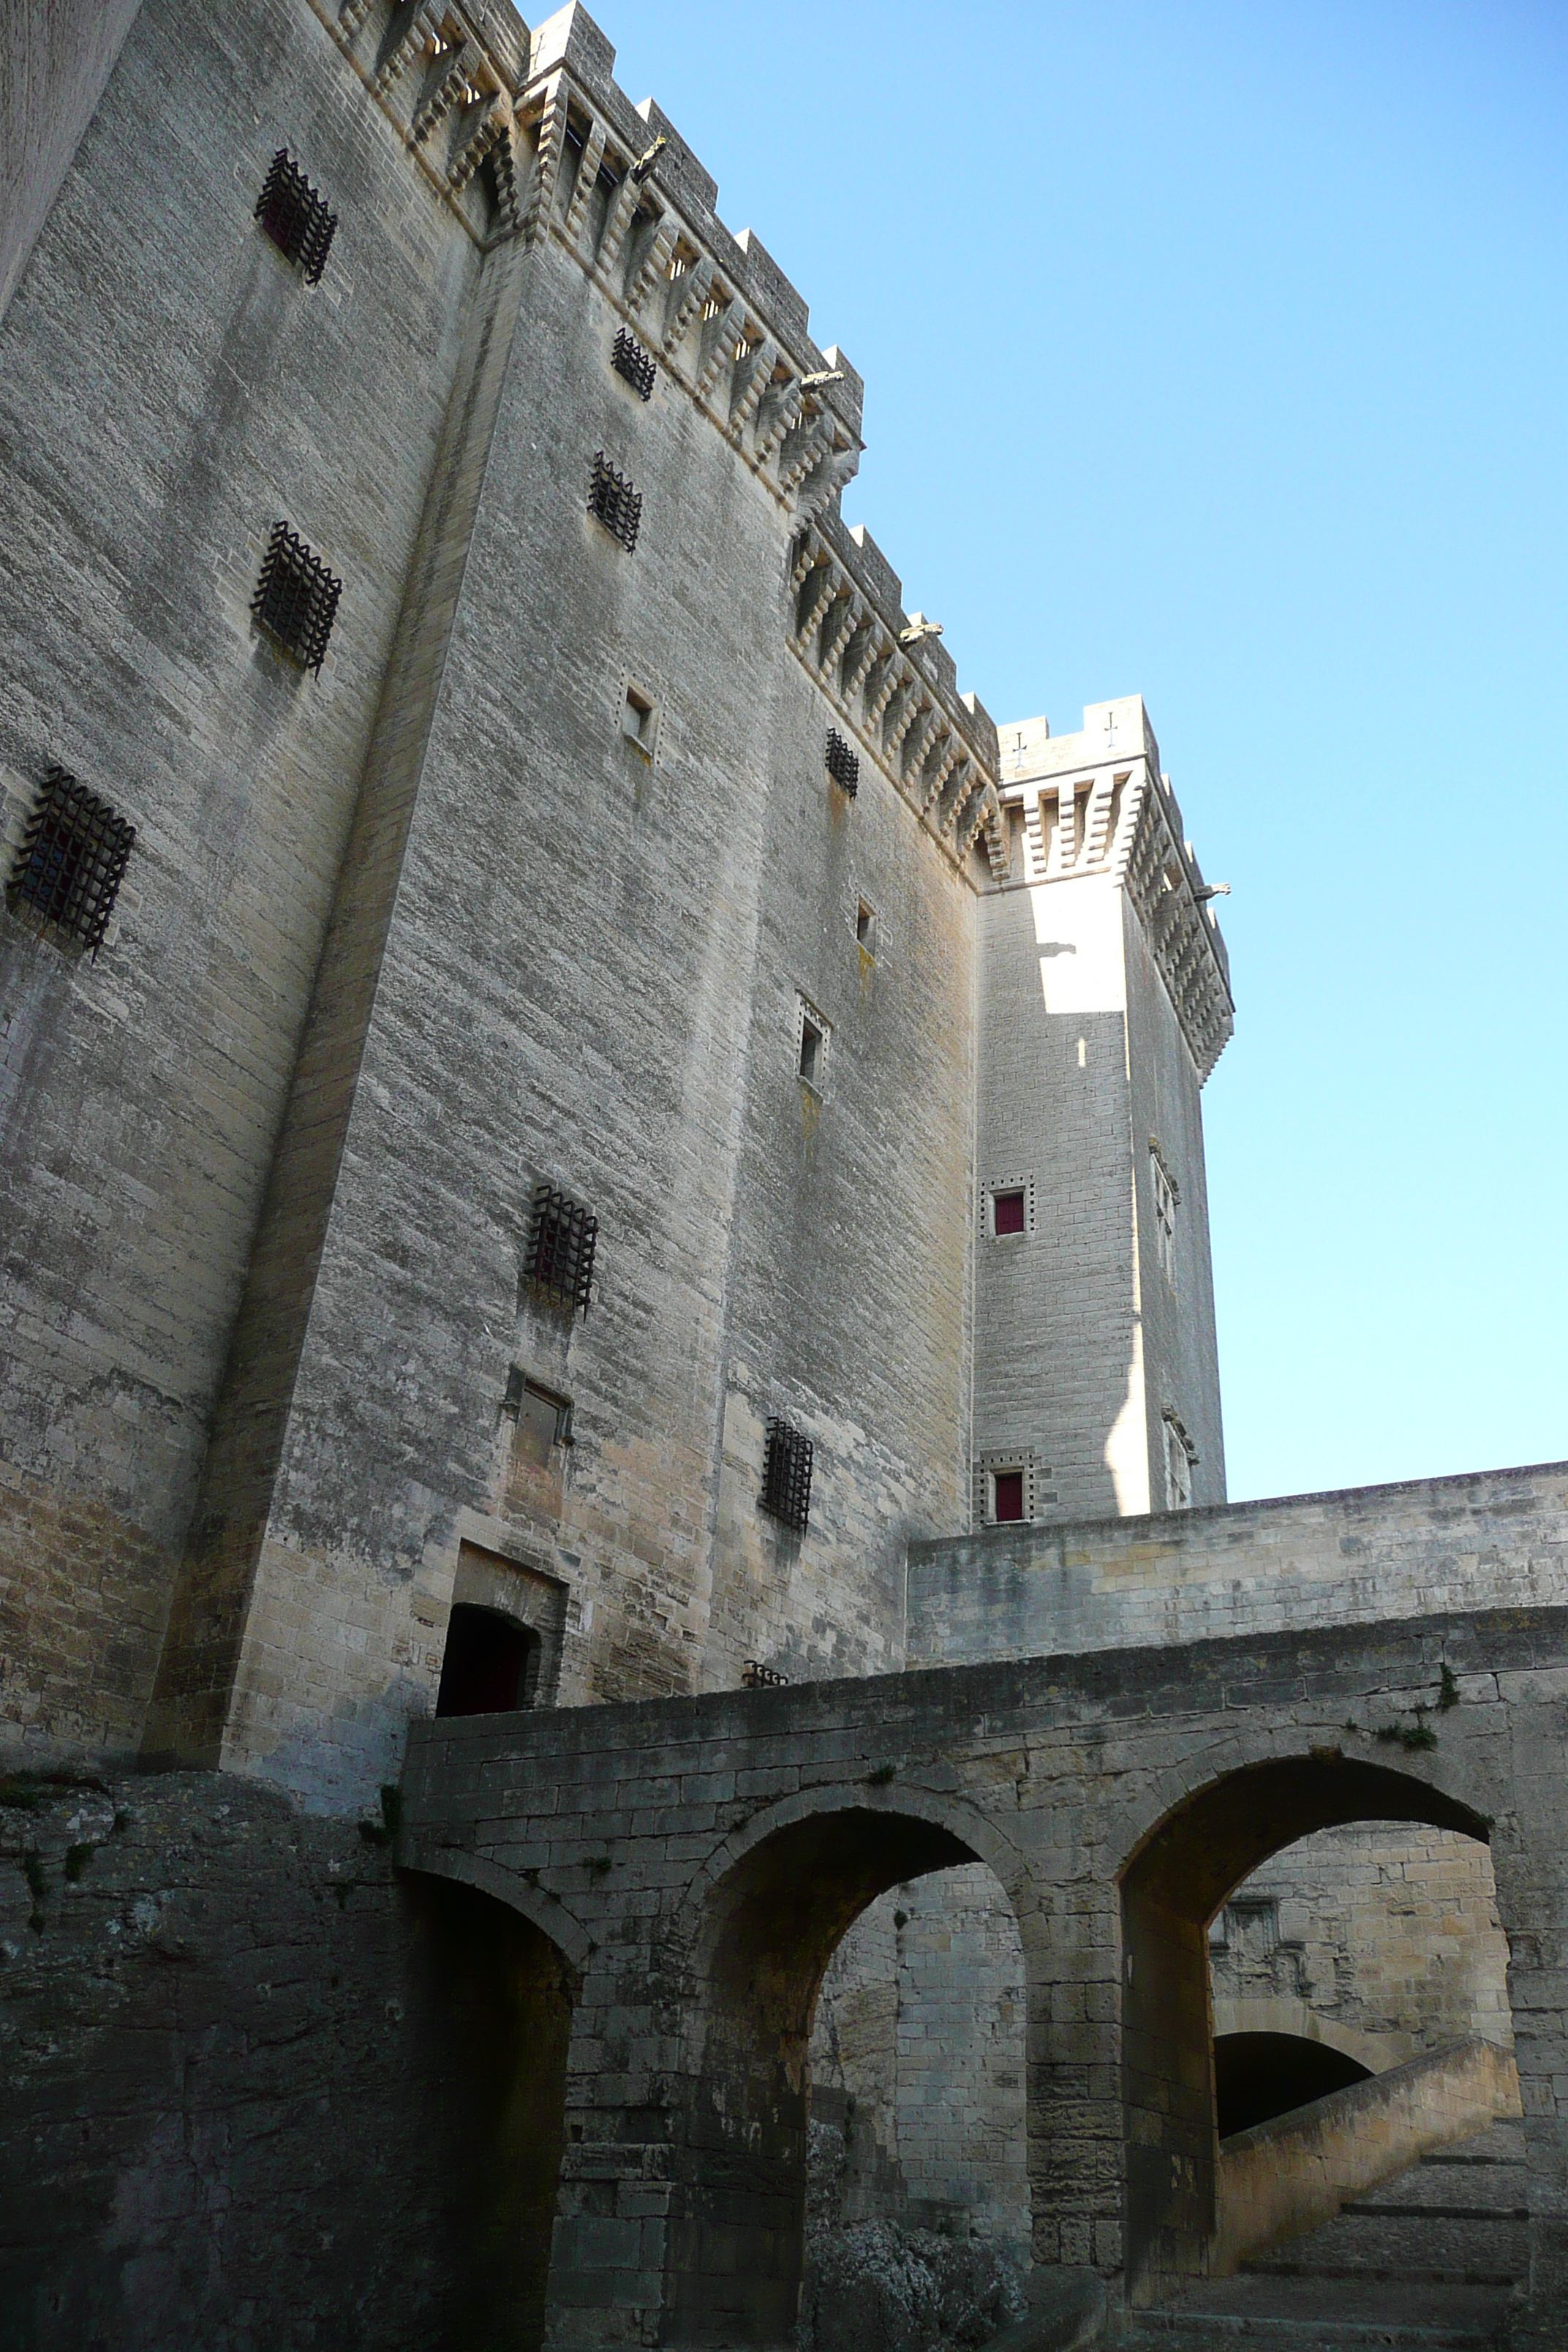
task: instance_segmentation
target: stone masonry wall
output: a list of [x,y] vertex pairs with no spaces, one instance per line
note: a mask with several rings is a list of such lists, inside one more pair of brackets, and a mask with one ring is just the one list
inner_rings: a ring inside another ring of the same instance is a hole
[[1563,1591],[1568,1559],[1568,1465],[1555,1464],[1076,1526],[984,1530],[965,1538],[910,1544],[910,1664],[1039,1655],[1373,1622],[1390,1613],[1554,1603]]
[[[570,176],[559,176],[521,267],[520,318],[363,1043],[254,1576],[226,1755],[326,1804],[350,1804],[394,1770],[406,1719],[433,1704],[455,1565],[463,1541],[554,1580],[567,1596],[560,1696],[565,1703],[736,1682],[747,1655],[784,1656],[795,1671],[860,1671],[899,1656],[905,1532],[961,1522],[968,1370],[967,1231],[973,1053],[971,879],[871,766],[851,803],[824,772],[826,711],[789,647],[787,562],[798,515],[712,413],[702,306],[681,307],[679,278],[637,323],[660,353],[647,403],[610,365],[625,276],[590,268]],[[531,1197],[548,1181],[598,1218],[592,1308],[574,1318],[542,1300],[522,1276]],[[786,1536],[759,1512],[762,1420],[784,1410],[817,1444],[809,1529]],[[626,140],[646,129],[608,79],[607,44],[569,11],[547,124],[583,93]],[[505,1397],[514,1374],[572,1400],[572,1444],[542,1465],[521,1462]],[[590,464],[603,448],[643,498],[635,551],[585,512]],[[833,1024],[826,1086],[815,1097],[796,1077],[798,990]],[[868,969],[858,951],[851,892],[878,900],[885,943]],[[631,743],[623,726],[628,684],[655,707],[649,743]]]
[[1237,1888],[1210,1929],[1210,1957],[1216,2032],[1296,2032],[1324,2040],[1374,2072],[1475,2035],[1512,2046],[1507,1984],[1508,1949],[1498,1917],[1489,1848],[1446,1831],[1391,1825],[1363,1825],[1321,1832],[1284,1850]]
[[[420,175],[304,0],[264,0],[236,14],[146,0],[0,327],[0,434],[7,452],[8,520],[0,590],[10,688],[0,733],[5,862],[46,767],[60,761],[139,828],[109,940],[92,962],[0,910],[4,1391],[0,1391],[0,1699],[10,1731],[43,1749],[136,1742],[426,492],[478,254],[473,239]],[[331,646],[317,677],[292,669],[256,634],[248,608],[269,531],[285,516],[344,581]],[[328,194],[340,223],[321,284],[307,287],[252,217],[271,155],[287,144]]]
[[570,1977],[525,1924],[482,1896],[394,1877],[383,1823],[301,1820],[280,1797],[227,1774],[0,1782],[0,2050],[9,2123],[0,2148],[0,2341],[8,2352],[77,2352],[93,2343],[129,2352],[261,2352],[321,2345],[502,2352],[538,2342],[558,2141]]
[[878,2220],[1027,2244],[1029,2214],[1024,2087],[1026,2009],[1023,1955],[1017,1925],[996,1878],[982,1865],[971,1865],[910,1883],[878,1899],[855,1924],[835,1954],[820,1995],[811,2043],[814,2205],[842,2225]]

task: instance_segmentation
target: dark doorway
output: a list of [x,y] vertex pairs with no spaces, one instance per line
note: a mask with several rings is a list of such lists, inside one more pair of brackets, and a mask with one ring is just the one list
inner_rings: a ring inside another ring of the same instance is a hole
[[437,1707],[438,1717],[511,1712],[532,1704],[542,1643],[538,1634],[493,1611],[468,1604],[455,1604],[450,1612]]
[[1301,2035],[1266,2032],[1228,2034],[1215,2038],[1214,2051],[1218,2137],[1223,2140],[1370,2077],[1371,2070],[1331,2047]]
[[414,2046],[423,2053],[423,2110],[416,2109],[412,2126],[425,2143],[439,2187],[405,2257],[435,2281],[441,2319],[420,2338],[434,2352],[536,2352],[543,2336],[547,2280],[563,2147],[565,2074],[577,1976],[558,1948],[532,1924],[481,1892],[410,1873],[405,1880],[419,2007]]

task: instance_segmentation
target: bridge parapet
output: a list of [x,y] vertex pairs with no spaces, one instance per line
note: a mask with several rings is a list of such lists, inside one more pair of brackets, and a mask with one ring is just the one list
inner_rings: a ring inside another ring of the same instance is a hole
[[1446,1611],[1557,1606],[1568,1601],[1568,1463],[1551,1464],[1092,1522],[1003,1526],[910,1546],[908,1655],[911,1666],[1134,1646],[1152,1647],[1384,1621]]

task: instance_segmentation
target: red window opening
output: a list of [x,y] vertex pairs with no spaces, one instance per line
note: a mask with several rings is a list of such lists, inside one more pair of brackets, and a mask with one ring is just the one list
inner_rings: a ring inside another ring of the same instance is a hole
[[1025,1516],[1024,1500],[1024,1474],[1022,1470],[998,1471],[994,1477],[994,1514],[996,1523],[1022,1521]]
[[1025,1195],[1023,1189],[996,1192],[994,1195],[994,1230],[997,1236],[1024,1234],[1026,1227]]

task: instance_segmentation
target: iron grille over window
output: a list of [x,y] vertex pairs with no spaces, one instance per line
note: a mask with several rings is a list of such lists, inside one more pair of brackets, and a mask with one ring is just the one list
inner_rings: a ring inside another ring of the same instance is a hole
[[642,497],[608,462],[603,450],[595,455],[587,511],[602,522],[630,551],[635,550],[640,523]]
[[858,755],[836,729],[829,729],[826,735],[826,764],[828,774],[851,797],[858,793],[859,761]]
[[60,766],[52,766],[47,772],[20,844],[6,890],[13,906],[25,904],[97,955],[136,834],[133,827]]
[[342,585],[284,520],[275,524],[251,608],[257,621],[286,652],[305,667],[319,671],[328,645]]
[[256,210],[256,216],[269,237],[290,262],[300,265],[308,283],[314,285],[321,279],[338,219],[284,149],[273,157]]
[[612,366],[637,393],[645,403],[650,399],[657,377],[657,361],[626,329],[618,329],[616,336],[612,358]]
[[748,1660],[743,1663],[742,1686],[746,1688],[776,1687],[787,1686],[788,1678],[784,1674],[756,1660]]
[[555,1188],[544,1183],[535,1189],[526,1249],[525,1270],[528,1279],[554,1301],[568,1307],[586,1310],[590,1302],[598,1221],[587,1209]]
[[778,1417],[769,1417],[766,1425],[766,1446],[762,1500],[763,1507],[782,1523],[802,1533],[807,1528],[814,1451],[811,1441],[794,1425]]

